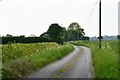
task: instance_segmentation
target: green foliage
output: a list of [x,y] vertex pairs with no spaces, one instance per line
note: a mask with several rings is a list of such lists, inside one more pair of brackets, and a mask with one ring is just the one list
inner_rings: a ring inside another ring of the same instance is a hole
[[43,38],[48,38],[48,34],[49,33],[45,32],[39,36]]
[[56,42],[59,44],[63,44],[64,42],[64,38],[59,36],[58,38],[57,36]]
[[2,37],[2,42],[0,42],[0,43],[4,44],[13,43],[33,43],[46,42],[50,42],[50,40],[48,38],[44,37],[31,37],[17,36],[13,36],[11,37]]
[[9,60],[13,60],[18,58],[23,57],[27,55],[33,55],[38,53],[39,52],[50,49],[54,48],[58,46],[58,44],[54,43],[32,43],[30,44],[6,44],[2,46],[2,53],[3,63],[9,61]]
[[60,44],[63,44],[64,42],[64,35],[66,30],[67,29],[63,28],[57,24],[51,24],[47,32],[46,31],[46,35],[44,32],[41,36],[43,36],[47,35],[47,38],[51,40],[52,41],[56,42]]
[[[3,64],[3,72],[2,70],[3,76],[1,77],[5,78],[9,78],[12,77],[10,78],[24,77],[34,72],[40,68],[41,68],[50,63],[60,59],[66,55],[73,50],[73,49],[72,45],[68,44],[63,45],[59,45],[55,43],[34,43],[30,44],[7,44],[2,46],[3,51],[3,55],[2,53],[4,63]],[[11,56],[12,54],[12,58]]]
[[61,27],[57,24],[51,24],[47,32],[49,36],[50,39],[55,40],[56,40],[57,37],[60,36],[61,30],[62,32],[62,27]]
[[70,24],[67,30],[67,33],[69,33],[65,35],[68,37],[67,40],[70,41],[80,40],[81,36],[84,36],[85,35],[84,30],[85,29],[82,29],[80,25],[78,23],[74,22]]
[[25,37],[25,35],[17,36],[13,36],[9,34],[8,33],[5,38],[3,35],[2,40],[2,44],[15,43],[32,43],[47,42],[56,42],[60,44],[62,44],[66,41],[70,41],[81,40],[89,40],[89,37],[85,37],[84,35],[85,35],[84,29],[82,28],[81,27],[77,22],[74,22],[70,24],[67,30],[66,29],[65,27],[58,26],[60,25],[56,23],[51,24],[49,27],[47,32],[45,32],[38,37],[34,36],[35,37]]
[[81,40],[79,39],[84,40],[89,40],[89,37],[85,37],[84,35],[85,35],[84,29],[82,28],[81,27],[78,23],[74,22],[70,24],[67,30],[66,29],[66,28],[59,26],[56,22],[55,24],[51,24],[49,28],[48,27],[48,31],[40,35],[40,37],[48,38],[49,39],[54,42],[56,42],[60,44],[63,44],[65,40],[66,41],[70,41]]
[[117,39],[120,39],[120,35],[119,36],[118,34]]
[[95,77],[98,78],[117,78],[118,76],[119,71],[118,73],[118,68],[119,66],[120,67],[119,65],[118,67],[118,45],[118,41],[102,41],[102,49],[99,49],[98,42],[99,41],[89,41],[91,42],[87,41],[79,41],[74,42],[70,42],[76,45],[86,46],[90,48],[91,48],[92,51],[93,63],[95,71]]

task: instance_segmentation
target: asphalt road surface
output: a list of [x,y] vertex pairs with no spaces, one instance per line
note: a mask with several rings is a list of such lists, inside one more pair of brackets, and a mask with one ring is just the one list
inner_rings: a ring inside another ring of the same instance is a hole
[[94,70],[92,62],[91,51],[89,48],[81,46],[74,46],[74,51],[72,52],[71,53],[60,60],[52,63],[39,70],[35,73],[27,77],[28,78],[94,78]]

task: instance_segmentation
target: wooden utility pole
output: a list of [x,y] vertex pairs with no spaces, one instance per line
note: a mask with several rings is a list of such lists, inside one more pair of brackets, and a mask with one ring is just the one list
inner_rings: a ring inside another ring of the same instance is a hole
[[102,40],[101,31],[101,0],[99,0],[99,47],[101,50],[101,38]]

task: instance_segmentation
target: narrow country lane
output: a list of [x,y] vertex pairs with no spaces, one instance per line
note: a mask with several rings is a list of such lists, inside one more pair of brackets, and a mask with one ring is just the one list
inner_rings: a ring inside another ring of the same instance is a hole
[[71,53],[60,60],[50,64],[39,70],[35,73],[27,77],[30,78],[94,78],[94,71],[92,63],[91,50],[89,48],[81,46],[74,46],[74,51],[72,52]]

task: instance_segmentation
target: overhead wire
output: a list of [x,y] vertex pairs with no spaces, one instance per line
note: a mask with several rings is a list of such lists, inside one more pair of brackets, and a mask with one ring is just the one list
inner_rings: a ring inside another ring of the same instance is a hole
[[84,23],[83,26],[85,26],[89,20],[93,13],[97,5],[98,1],[96,1],[92,10],[90,14]]

